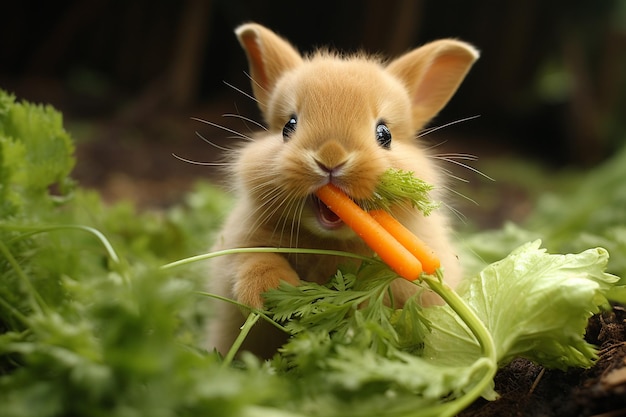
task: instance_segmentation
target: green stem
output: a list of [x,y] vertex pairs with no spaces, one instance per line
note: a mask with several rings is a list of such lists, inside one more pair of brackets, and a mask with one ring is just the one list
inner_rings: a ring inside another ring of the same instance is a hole
[[0,224],[0,228],[7,230],[27,232],[20,236],[13,239],[15,240],[22,239],[35,234],[61,230],[77,230],[86,232],[92,234],[99,240],[106,250],[108,255],[115,264],[120,264],[120,259],[108,239],[98,230],[89,226],[77,225],[53,225],[33,226]]
[[221,256],[243,253],[280,253],[303,254],[313,254],[339,256],[357,259],[364,261],[373,262],[372,258],[342,251],[318,249],[286,248],[256,247],[249,248],[235,248],[212,252],[178,260],[161,266],[161,269],[169,269],[199,261]]
[[481,320],[477,317],[475,313],[458,295],[458,294],[436,277],[425,275],[421,278],[428,284],[431,289],[444,299],[444,300],[465,323],[476,338],[481,348],[482,357],[478,360],[486,360],[487,370],[483,376],[465,395],[445,404],[445,414],[451,416],[456,415],[470,405],[486,390],[496,374],[497,368],[497,353],[494,341],[489,331]]
[[236,354],[240,348],[248,334],[252,328],[256,323],[260,317],[259,313],[251,312],[248,316],[238,336],[224,359],[222,366],[225,367],[229,366],[232,362]]
[[[230,303],[244,309],[250,310],[250,307],[236,301],[232,299],[225,297],[212,293],[200,291],[196,291],[196,294],[208,297],[225,302]],[[261,310],[253,309],[253,313],[258,314],[262,318],[280,330],[286,333],[290,333],[286,328],[272,319],[265,311]]]

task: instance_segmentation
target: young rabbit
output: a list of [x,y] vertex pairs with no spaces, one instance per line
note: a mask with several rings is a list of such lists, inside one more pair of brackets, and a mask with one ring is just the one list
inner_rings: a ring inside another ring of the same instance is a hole
[[[438,40],[413,50],[386,64],[361,54],[347,57],[321,50],[309,57],[303,57],[286,41],[265,27],[252,23],[237,27],[236,34],[247,55],[254,94],[268,128],[234,153],[230,173],[237,195],[237,202],[219,235],[214,250],[245,247],[289,247],[334,249],[372,256],[372,251],[353,232],[313,195],[318,188],[331,182],[357,201],[371,198],[381,174],[389,168],[405,169],[437,188],[430,196],[439,201],[443,176],[416,139],[416,133],[443,108],[456,90],[479,54],[471,45],[455,40]],[[281,280],[296,285],[302,280],[324,282],[330,278],[344,259],[315,255],[289,255],[274,253],[252,253],[223,256],[212,260],[210,291],[256,308],[263,307],[262,293],[278,286]],[[454,287],[461,277],[459,264],[448,236],[448,221],[441,209],[426,217],[415,209],[403,206],[393,209],[394,216],[430,246],[439,255],[447,284]],[[225,353],[229,350],[244,320],[243,312],[232,304],[220,302],[210,328],[209,347]],[[242,347],[262,357],[270,357],[286,338],[269,324],[258,322]],[[400,305],[416,291],[415,285],[399,278],[393,283],[394,300]],[[435,294],[424,292],[421,301],[424,305],[436,302]]]

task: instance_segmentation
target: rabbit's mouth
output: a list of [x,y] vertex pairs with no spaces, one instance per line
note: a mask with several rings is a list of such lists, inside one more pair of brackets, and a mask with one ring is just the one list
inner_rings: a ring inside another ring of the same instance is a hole
[[312,196],[311,200],[313,204],[314,210],[318,221],[321,226],[325,229],[330,230],[334,230],[340,228],[344,225],[344,222],[332,211],[318,198],[316,196]]

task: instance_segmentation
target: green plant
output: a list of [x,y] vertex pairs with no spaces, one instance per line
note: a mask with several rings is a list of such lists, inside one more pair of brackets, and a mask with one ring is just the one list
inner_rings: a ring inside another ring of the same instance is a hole
[[472,276],[457,293],[446,288],[436,274],[415,285],[433,288],[448,302],[445,306],[423,308],[410,300],[402,310],[385,301],[396,275],[377,259],[366,259],[358,269],[343,268],[327,285],[306,284],[298,287],[284,285],[268,294],[268,310],[252,312],[242,331],[242,338],[257,320],[273,320],[292,336],[272,361],[262,362],[249,355],[222,357],[199,348],[204,322],[212,316],[202,292],[205,273],[201,260],[219,253],[175,261],[203,250],[212,231],[229,205],[229,198],[211,186],[199,185],[182,204],[163,213],[138,212],[129,204],[104,205],[96,194],[77,187],[69,177],[73,163],[73,147],[57,113],[50,108],[21,103],[0,90],[0,380],[0,402],[3,416],[293,416],[429,416],[453,415],[480,396],[495,398],[491,380],[498,368],[516,356],[524,356],[549,367],[590,366],[596,357],[595,349],[582,339],[588,316],[608,306],[607,299],[619,293],[615,277],[604,272],[609,258],[605,249],[589,249],[575,255],[549,255],[535,242],[527,243]]

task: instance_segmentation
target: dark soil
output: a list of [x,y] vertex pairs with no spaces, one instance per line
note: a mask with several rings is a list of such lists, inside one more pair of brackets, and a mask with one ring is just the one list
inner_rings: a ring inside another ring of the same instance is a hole
[[501,396],[498,400],[491,402],[480,400],[460,415],[464,417],[474,417],[509,416],[513,417],[532,416],[556,416],[607,417],[626,416],[626,309],[620,306],[615,306],[613,311],[602,313],[591,318],[587,329],[586,340],[599,347],[599,357],[595,365],[588,369],[573,369],[565,371],[545,369],[525,359],[516,359],[499,371],[495,379],[495,389]]

